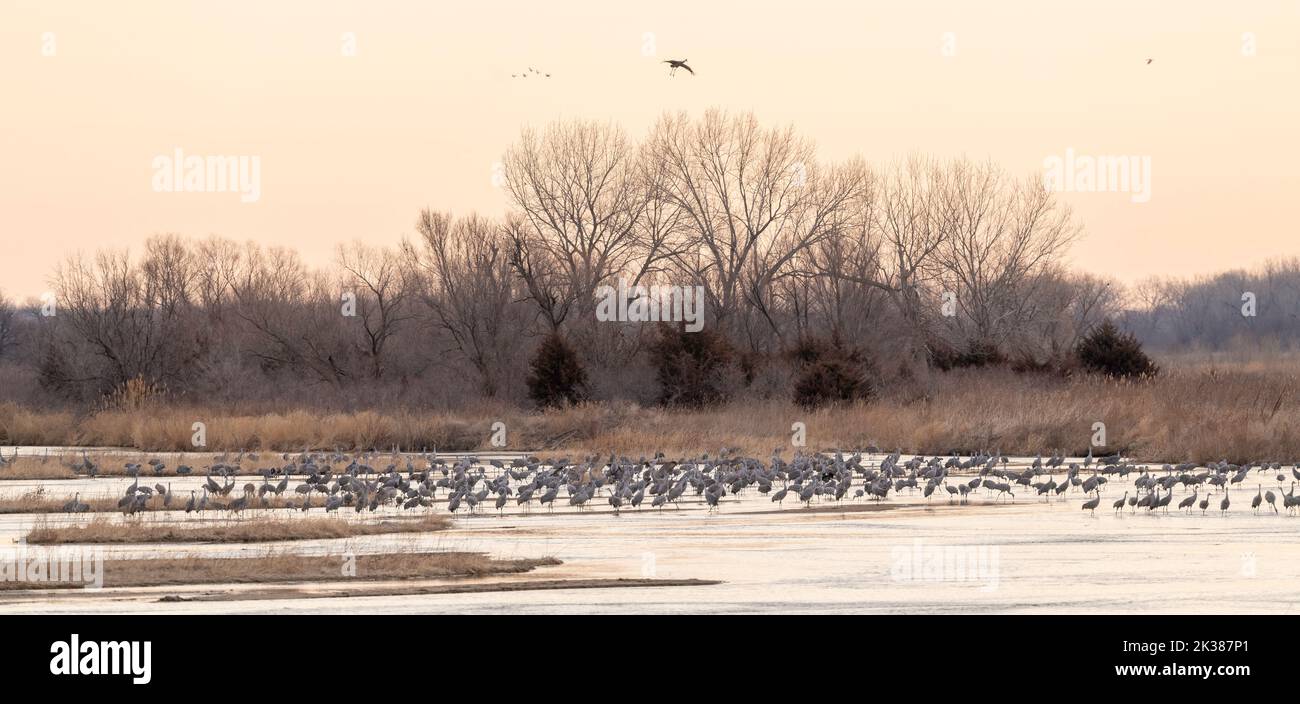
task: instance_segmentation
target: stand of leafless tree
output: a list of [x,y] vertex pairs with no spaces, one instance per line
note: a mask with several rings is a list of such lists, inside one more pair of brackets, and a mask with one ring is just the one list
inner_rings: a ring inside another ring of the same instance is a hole
[[[526,363],[542,335],[559,332],[577,349],[596,380],[596,398],[654,399],[647,349],[653,324],[596,321],[597,289],[620,282],[703,287],[707,327],[724,338],[749,368],[743,378],[756,396],[788,393],[778,384],[788,351],[813,337],[851,345],[877,361],[887,377],[925,385],[934,367],[970,359],[1039,368],[1065,365],[1078,338],[1104,318],[1115,317],[1155,347],[1218,347],[1245,336],[1294,346],[1300,336],[1300,261],[1194,281],[1149,281],[1126,292],[1110,280],[1066,271],[1061,259],[1081,230],[1068,211],[1035,177],[1015,178],[992,164],[916,157],[888,165],[820,161],[812,144],[788,128],[764,128],[754,117],[713,111],[698,118],[666,114],[639,143],[614,125],[574,120],[524,132],[503,156],[505,185],[513,206],[501,218],[424,210],[416,219],[413,237],[390,249],[358,242],[340,247],[333,267],[311,269],[292,251],[224,240],[155,235],[135,257],[120,249],[69,258],[52,275],[57,314],[43,316],[36,301],[22,308],[0,299],[0,365],[39,381],[41,394],[94,406],[132,382],[167,397],[225,401],[309,402],[342,407],[379,403],[456,404],[475,398],[523,400]],[[1258,316],[1240,315],[1245,290],[1258,296]]]

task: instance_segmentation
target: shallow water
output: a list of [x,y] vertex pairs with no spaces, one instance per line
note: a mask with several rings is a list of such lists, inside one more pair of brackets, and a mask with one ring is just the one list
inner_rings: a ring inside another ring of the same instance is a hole
[[[283,613],[287,612],[364,613],[815,613],[1300,613],[1300,516],[1253,514],[1248,504],[1255,493],[1256,474],[1232,494],[1233,508],[1225,517],[1217,512],[1113,514],[1111,507],[1136,475],[1106,484],[1096,516],[1079,509],[1086,497],[1077,489],[1050,503],[1020,495],[1013,502],[998,502],[980,490],[966,506],[902,492],[869,511],[819,512],[787,501],[782,508],[750,490],[711,513],[701,502],[683,501],[680,508],[625,510],[614,516],[603,502],[581,513],[568,506],[457,517],[453,529],[437,533],[254,545],[105,546],[105,553],[141,556],[160,554],[249,555],[285,550],[323,554],[401,549],[482,551],[501,558],[554,556],[565,563],[518,576],[485,578],[492,582],[550,579],[641,578],[723,580],[723,585],[578,589],[427,595],[156,603],[159,595],[214,590],[213,585],[197,588],[63,593],[39,600],[0,593],[0,613]],[[0,516],[0,542],[16,541],[38,516]],[[56,496],[92,481],[92,491],[113,479],[41,483]],[[147,516],[144,520],[200,520],[172,512]],[[230,585],[216,589],[236,597],[250,587]],[[81,517],[50,516],[50,522],[81,521]],[[843,502],[847,509],[869,504],[860,500]]]

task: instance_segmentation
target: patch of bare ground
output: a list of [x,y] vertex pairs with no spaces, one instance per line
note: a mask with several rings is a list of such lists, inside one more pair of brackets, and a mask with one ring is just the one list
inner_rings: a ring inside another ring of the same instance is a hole
[[226,601],[245,600],[399,596],[578,589],[631,588],[688,586],[706,586],[722,584],[721,580],[684,579],[618,578],[614,579],[585,579],[531,580],[461,584],[445,584],[396,588],[385,586],[337,589],[332,584],[313,589],[289,588],[257,589],[254,593],[242,592],[230,592],[210,593],[184,597],[164,597],[158,601]]
[[[351,556],[278,554],[255,557],[221,558],[192,556],[150,559],[105,559],[102,573],[104,587],[136,587],[207,584],[279,583],[438,579],[459,578],[524,573],[541,566],[560,565],[556,558],[497,560],[482,553],[466,552],[402,552]],[[29,582],[0,581],[0,591],[31,589]],[[44,587],[56,589],[80,588],[83,584],[72,582],[49,582]]]
[[136,543],[241,543],[344,538],[382,534],[433,532],[446,529],[452,523],[448,517],[428,515],[413,519],[399,518],[374,522],[364,522],[325,518],[294,520],[259,518],[226,524],[206,526],[126,523],[99,519],[77,526],[53,526],[38,524],[25,536],[28,544],[113,544]]
[[865,513],[886,511],[905,507],[901,504],[873,503],[860,503],[858,504],[848,504],[826,505],[799,507],[775,508],[764,510],[746,511],[745,515],[790,514],[788,515],[809,514],[836,513]]

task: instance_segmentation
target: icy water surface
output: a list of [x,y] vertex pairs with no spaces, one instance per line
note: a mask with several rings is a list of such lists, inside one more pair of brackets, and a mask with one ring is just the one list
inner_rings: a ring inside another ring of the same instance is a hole
[[[1077,490],[1049,503],[1020,492],[1010,503],[978,491],[965,506],[937,494],[929,500],[906,491],[878,504],[864,500],[814,503],[810,510],[790,499],[781,507],[751,489],[711,512],[699,501],[683,501],[680,508],[625,510],[615,516],[600,496],[590,509],[484,511],[456,519],[453,529],[437,533],[254,545],[153,545],[105,546],[106,553],[139,556],[164,554],[251,555],[283,550],[329,554],[374,552],[398,549],[480,551],[499,558],[556,557],[565,563],[526,574],[476,580],[495,583],[534,580],[644,578],[721,580],[715,585],[276,599],[241,599],[253,586],[220,586],[228,600],[158,603],[162,595],[187,593],[186,588],[64,593],[39,598],[0,593],[0,613],[288,613],[755,613],[1300,613],[1300,517],[1251,512],[1256,477],[1232,490],[1233,506],[1227,516],[1211,511],[1114,514],[1111,504],[1131,485],[1134,475],[1111,478],[1095,516],[1079,508],[1087,497]],[[118,494],[125,481],[102,479],[30,482],[55,496]],[[0,515],[0,543],[16,541],[40,516]],[[221,520],[171,512],[145,515],[144,521]],[[0,492],[12,496],[20,482],[3,482]],[[51,523],[87,520],[82,517],[50,516]],[[1187,493],[1176,490],[1174,505]],[[172,478],[174,492],[185,488]]]

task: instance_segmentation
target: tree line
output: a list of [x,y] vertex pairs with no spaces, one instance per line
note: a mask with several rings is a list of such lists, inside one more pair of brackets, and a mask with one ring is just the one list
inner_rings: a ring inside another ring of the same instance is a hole
[[[891,164],[819,160],[813,145],[790,128],[765,128],[751,115],[711,111],[698,118],[666,114],[638,141],[614,124],[575,120],[524,131],[502,156],[503,184],[512,205],[501,217],[423,210],[406,240],[389,247],[356,242],[338,247],[331,267],[309,268],[293,250],[212,237],[153,236],[137,254],[112,249],[70,257],[52,274],[54,316],[0,304],[0,361],[26,369],[52,399],[98,404],[130,383],[175,398],[224,401],[253,400],[351,405],[394,401],[452,405],[477,398],[524,401],[539,372],[574,364],[582,398],[701,403],[737,394],[787,395],[814,381],[849,399],[884,383],[923,383],[937,369],[994,364],[1032,371],[1067,368],[1080,338],[1104,319],[1118,317],[1144,339],[1187,346],[1207,339],[1206,326],[1240,324],[1216,313],[1218,289],[1240,285],[1240,274],[1194,283],[1149,283],[1128,293],[1104,277],[1066,270],[1061,260],[1081,227],[1035,174],[1018,179],[991,163],[914,157]],[[692,334],[672,325],[597,321],[597,290],[619,283],[700,287],[704,293],[705,329]],[[1296,295],[1296,262],[1263,273],[1269,296]],[[1294,338],[1293,314],[1269,322],[1280,338]],[[1150,299],[1137,312],[1124,306],[1133,296]],[[1286,308],[1261,305],[1262,315]]]

